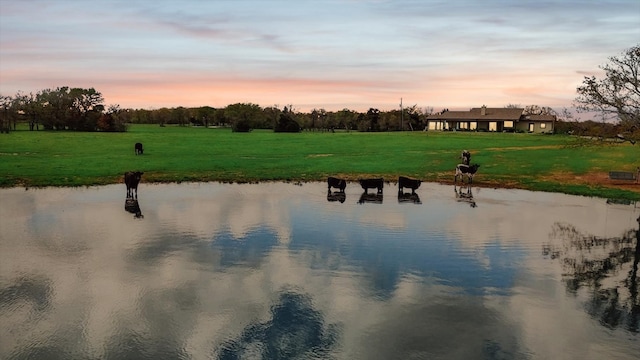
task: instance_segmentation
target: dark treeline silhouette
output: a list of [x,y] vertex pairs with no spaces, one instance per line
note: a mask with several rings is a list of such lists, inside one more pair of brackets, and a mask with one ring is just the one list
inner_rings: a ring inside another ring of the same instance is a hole
[[638,222],[638,228],[630,229],[615,237],[600,237],[583,233],[570,224],[555,223],[550,234],[551,243],[544,246],[543,251],[544,256],[560,260],[564,270],[563,281],[568,291],[573,294],[577,294],[581,289],[585,289],[589,295],[587,301],[584,305],[585,311],[603,325],[611,329],[621,327],[635,334],[640,333],[640,297],[638,297],[638,265],[640,261],[640,244],[638,240],[640,233],[640,216]]
[[281,108],[277,105],[265,107],[250,103],[235,103],[222,108],[206,106],[188,108],[182,107],[151,109],[122,109],[117,105],[105,106],[102,94],[94,89],[72,88],[66,86],[53,89],[45,89],[35,93],[19,93],[14,96],[0,96],[0,132],[7,132],[16,129],[17,123],[28,123],[30,130],[42,130],[103,131],[127,131],[127,124],[146,124],[213,127],[228,127],[237,132],[246,132],[256,129],[271,129],[277,132],[328,131],[344,130],[351,131],[392,131],[422,129],[426,126],[426,118],[432,111],[431,107],[422,109],[415,105],[400,110],[382,111],[372,107],[366,112],[358,112],[346,108],[338,111],[327,111],[323,109],[314,109],[308,113],[297,111],[290,105]]
[[121,109],[116,105],[105,108],[103,95],[94,89],[72,88],[66,86],[53,89],[44,89],[35,94],[31,93],[27,94],[19,93],[12,97],[8,96],[0,96],[0,127],[7,133],[12,124],[14,131],[18,122],[28,123],[30,130],[40,130],[40,126],[46,130],[100,131],[126,131],[125,119],[120,117]]
[[[371,108],[364,113],[345,108],[338,111],[328,111],[322,108],[304,112],[296,111],[291,104],[281,108],[277,105],[263,107],[250,103],[235,103],[222,108],[215,108],[210,106],[149,109],[123,109],[116,105],[105,106],[102,94],[94,89],[73,88],[65,86],[54,89],[45,89],[35,93],[19,93],[13,96],[0,96],[0,132],[15,130],[17,123],[27,123],[31,130],[61,130],[118,132],[127,131],[127,124],[146,124],[213,127],[228,127],[237,132],[248,132],[254,129],[270,129],[276,132],[323,131],[333,132],[337,130],[369,132],[415,130],[426,129],[428,115],[435,113],[431,107],[420,108],[416,105],[387,111]],[[631,122],[577,121],[566,108],[554,127],[556,133],[568,134],[620,141],[635,141],[640,139],[640,129]],[[533,105],[525,107],[526,113],[554,113],[552,109]]]
[[323,109],[314,109],[308,113],[295,111],[292,106],[285,106],[281,108],[277,106],[262,107],[251,103],[235,103],[222,108],[204,107],[188,108],[182,107],[172,108],[124,110],[120,115],[127,123],[136,124],[150,124],[187,126],[224,127],[229,127],[238,132],[247,132],[253,129],[272,129],[277,132],[322,131],[334,131],[338,130],[357,131],[392,131],[422,129],[426,126],[427,111],[414,106],[399,110],[383,111],[373,108],[364,113],[351,110],[346,108],[338,111],[327,111]]

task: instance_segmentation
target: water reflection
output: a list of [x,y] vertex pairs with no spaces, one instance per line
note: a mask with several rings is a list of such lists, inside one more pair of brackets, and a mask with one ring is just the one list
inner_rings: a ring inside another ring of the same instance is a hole
[[[474,189],[473,198],[482,204],[482,212],[460,204],[450,193],[450,186],[425,183],[415,192],[425,201],[421,206],[408,206],[403,202],[378,202],[379,206],[359,206],[357,202],[330,203],[325,195],[326,182],[301,184],[180,184],[144,186],[145,221],[136,221],[121,203],[122,185],[79,189],[0,189],[0,352],[0,358],[17,359],[287,358],[383,359],[401,358],[494,359],[560,358],[569,359],[633,358],[640,350],[637,320],[637,245],[639,208],[589,198],[512,190]],[[356,200],[362,195],[360,187],[345,188],[343,196]]]
[[550,236],[550,240],[559,240],[543,246],[543,255],[560,261],[564,270],[563,280],[568,291],[577,297],[584,287],[588,291],[585,309],[591,316],[597,319],[601,324],[610,328],[622,327],[633,333],[639,333],[640,315],[640,300],[638,296],[638,265],[640,258],[640,217],[637,218],[638,225],[637,229],[630,229],[617,236],[609,237],[602,237],[584,233],[571,224],[561,223],[554,224]]
[[142,214],[138,199],[131,198],[127,198],[125,201],[125,210],[130,213],[134,214],[134,217],[140,219],[145,217]]
[[327,201],[331,202],[335,202],[337,201],[341,203],[344,203],[346,199],[346,195],[345,192],[341,191],[333,192],[329,189],[327,196]]
[[382,204],[383,202],[383,195],[382,193],[370,194],[365,191],[361,194],[359,199],[358,202],[360,204],[371,203],[378,204]]
[[418,194],[416,193],[405,193],[401,191],[403,190],[399,190],[397,198],[399,203],[405,203],[422,204],[422,203]]
[[271,317],[263,322],[252,323],[246,326],[237,338],[225,341],[217,352],[217,358],[222,360],[243,359],[296,359],[309,358],[324,359],[329,358],[340,336],[340,328],[335,324],[326,325],[323,314],[314,308],[311,298],[307,295],[299,294],[294,291],[287,290],[282,292],[276,304],[271,307]]
[[473,208],[477,207],[477,205],[472,192],[472,188],[470,184],[469,184],[465,186],[458,186],[454,185],[454,190],[456,197],[457,201],[460,202],[467,203]]

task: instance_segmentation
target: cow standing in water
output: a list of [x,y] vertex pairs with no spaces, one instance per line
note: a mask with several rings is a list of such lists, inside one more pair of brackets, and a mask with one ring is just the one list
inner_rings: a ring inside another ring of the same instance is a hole
[[344,192],[346,187],[346,181],[343,179],[338,178],[334,177],[328,177],[328,190],[330,193],[332,186],[333,188],[337,188],[341,191],[339,192]]
[[144,173],[139,171],[133,172],[129,171],[124,174],[124,181],[126,185],[127,189],[127,198],[134,198],[134,190],[135,192],[135,198],[137,198],[137,188],[143,174]]
[[368,189],[371,188],[377,188],[377,192],[378,194],[382,194],[384,185],[384,181],[383,178],[376,178],[372,179],[360,179],[359,182],[361,186],[364,190],[366,195],[368,193]]
[[412,192],[412,194],[415,194],[415,190],[420,187],[421,183],[421,180],[409,178],[410,177],[400,176],[398,180],[399,192],[401,193],[403,192],[403,188],[410,188]]
[[139,143],[139,142],[135,144],[134,149],[136,155],[142,155],[143,153],[143,147],[142,143]]
[[476,164],[472,165],[458,164],[456,167],[454,179],[454,185],[457,181],[457,179],[459,175],[462,179],[463,184],[464,182],[464,178],[465,174],[469,179],[468,183],[472,183],[473,177],[477,171],[480,166],[480,165]]

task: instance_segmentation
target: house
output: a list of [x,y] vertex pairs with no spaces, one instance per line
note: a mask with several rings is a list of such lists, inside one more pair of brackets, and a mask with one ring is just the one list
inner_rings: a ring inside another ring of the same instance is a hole
[[483,131],[498,132],[518,132],[541,133],[553,133],[556,119],[556,115],[526,115],[523,108],[488,108],[484,106],[480,108],[473,108],[469,111],[444,111],[439,114],[434,114],[427,117],[427,130]]

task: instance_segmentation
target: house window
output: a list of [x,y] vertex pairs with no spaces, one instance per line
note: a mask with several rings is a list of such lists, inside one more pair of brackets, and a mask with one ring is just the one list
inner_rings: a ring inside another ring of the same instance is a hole
[[489,122],[489,131],[497,131],[497,122]]
[[540,127],[541,129],[545,129],[546,127],[546,123],[540,123]]
[[512,121],[504,121],[504,127],[507,128],[513,128],[514,126],[514,122]]
[[477,122],[471,122],[470,125],[470,130],[476,130],[477,128]]

